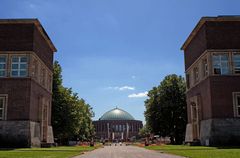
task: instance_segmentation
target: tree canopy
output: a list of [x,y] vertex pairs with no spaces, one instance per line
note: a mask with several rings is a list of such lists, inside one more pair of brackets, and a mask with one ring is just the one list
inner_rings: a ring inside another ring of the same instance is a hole
[[181,144],[184,139],[185,131],[187,120],[186,100],[185,91],[185,81],[183,77],[173,74],[165,77],[158,87],[154,87],[150,90],[148,94],[149,98],[145,102],[146,111],[144,113],[147,125],[149,128],[150,132],[164,137],[166,136],[170,137],[172,144]]
[[85,140],[89,139],[93,136],[94,132],[94,128],[92,122],[92,118],[94,114],[90,105],[85,102],[84,100],[79,98],[77,93],[74,93],[71,88],[67,88],[63,86],[61,73],[62,71],[60,64],[56,61],[54,63],[53,83],[53,87],[52,110],[52,124],[54,133],[54,137],[58,139],[58,142],[65,144],[69,141],[68,140],[79,138],[81,140]]

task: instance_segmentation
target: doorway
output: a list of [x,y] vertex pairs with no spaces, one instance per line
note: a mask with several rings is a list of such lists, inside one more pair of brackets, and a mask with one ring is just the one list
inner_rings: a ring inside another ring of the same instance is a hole
[[191,102],[191,116],[192,128],[192,132],[193,140],[199,140],[200,136],[199,120],[199,110],[197,102]]

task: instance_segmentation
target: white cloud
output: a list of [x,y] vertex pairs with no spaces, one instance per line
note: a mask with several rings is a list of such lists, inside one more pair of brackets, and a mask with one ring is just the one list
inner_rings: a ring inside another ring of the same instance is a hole
[[109,87],[106,89],[120,90],[118,91],[131,90],[135,90],[135,87],[129,86],[124,86],[120,87],[116,86],[117,87]]
[[138,98],[147,97],[148,92],[146,91],[147,92],[138,93],[134,93],[127,96],[130,98]]
[[120,91],[125,90],[135,90],[135,87],[125,86],[121,87],[119,87],[119,90],[122,90]]

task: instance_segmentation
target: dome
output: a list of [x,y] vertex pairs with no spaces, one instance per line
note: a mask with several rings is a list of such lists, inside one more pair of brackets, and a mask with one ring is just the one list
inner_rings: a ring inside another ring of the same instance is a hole
[[98,120],[134,120],[133,116],[132,116],[127,112],[121,109],[117,108],[116,108],[114,109],[113,109],[103,114],[101,118]]

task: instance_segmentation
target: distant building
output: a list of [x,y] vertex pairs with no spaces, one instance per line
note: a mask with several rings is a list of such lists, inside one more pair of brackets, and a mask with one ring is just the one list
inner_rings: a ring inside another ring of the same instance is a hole
[[136,120],[127,112],[118,108],[115,108],[105,113],[98,121],[94,121],[93,123],[96,131],[96,136],[98,139],[109,140],[111,141],[116,140],[121,140],[125,141],[131,138],[133,138],[137,136],[139,132],[139,129],[143,127],[142,122],[143,121]]
[[188,122],[186,130],[186,136],[185,141],[190,143],[199,142],[203,145],[228,145],[240,144],[240,16],[219,16],[217,17],[203,17],[198,23],[183,45],[181,49],[184,50],[187,90],[186,94],[187,96]]
[[24,147],[39,146],[43,144],[54,143],[51,122],[51,112],[52,88],[53,54],[56,50],[41,24],[37,19],[2,19],[0,22],[0,146],[3,147],[9,146],[18,147]]

